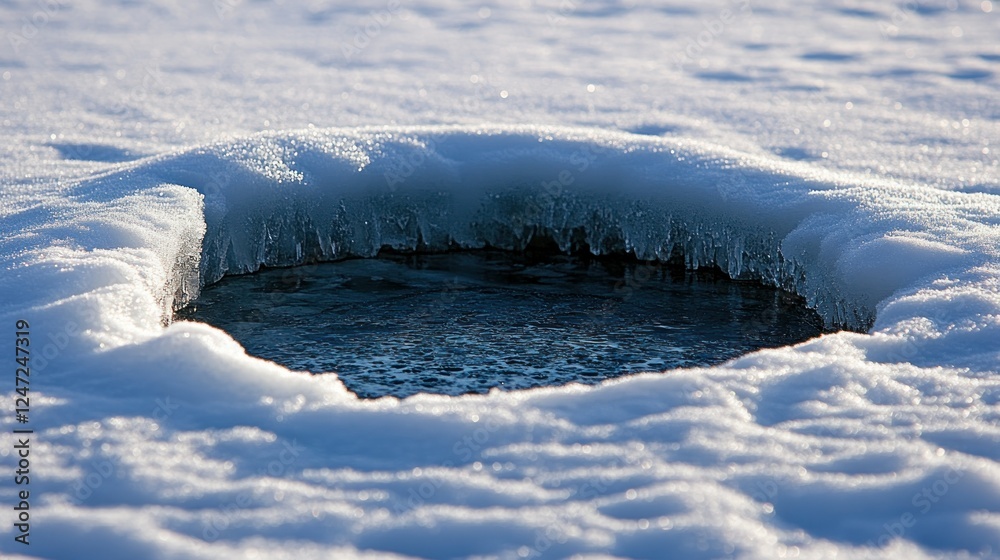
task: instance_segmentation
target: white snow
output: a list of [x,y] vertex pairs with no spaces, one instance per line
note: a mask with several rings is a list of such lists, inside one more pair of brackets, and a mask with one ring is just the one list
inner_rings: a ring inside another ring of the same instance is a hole
[[[640,6],[633,2],[379,3],[351,7],[228,0],[200,4],[50,1],[0,5],[0,120],[6,141],[0,145],[0,326],[28,320],[32,334],[31,546],[14,542],[15,484],[1,486],[0,551],[26,558],[644,558],[946,558],[1000,555],[1000,214],[996,38],[998,6],[976,1],[781,3],[758,7],[742,1]],[[795,290],[829,322],[856,328],[791,347],[758,352],[714,368],[648,373],[594,387],[572,386],[478,396],[358,400],[332,375],[308,376],[248,356],[226,333],[199,323],[170,323],[171,310],[226,273],[376,252],[379,248],[520,247],[543,232],[567,247],[582,237],[597,252],[627,250],[648,259],[681,249],[692,266],[716,264],[731,273]],[[16,468],[13,380],[4,391],[0,456],[6,473]]]

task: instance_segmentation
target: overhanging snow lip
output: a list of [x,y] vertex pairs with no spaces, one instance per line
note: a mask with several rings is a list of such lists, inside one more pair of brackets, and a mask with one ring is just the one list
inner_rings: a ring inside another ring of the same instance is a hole
[[[493,246],[514,249],[534,232],[543,231],[565,244],[572,233],[583,231],[596,252],[612,252],[620,247],[642,259],[662,259],[680,245],[692,266],[715,264],[734,277],[750,277],[799,293],[830,324],[865,330],[872,326],[878,305],[900,290],[909,290],[948,267],[962,268],[964,260],[922,268],[893,285],[882,283],[861,290],[855,278],[844,277],[844,261],[864,240],[908,230],[932,238],[941,234],[908,207],[928,190],[754,156],[684,138],[653,137],[583,128],[479,126],[381,127],[270,132],[132,162],[79,183],[74,192],[100,192],[107,199],[123,181],[135,186],[139,194],[174,186],[193,188],[202,194],[205,232],[198,257],[178,254],[167,289],[175,289],[178,304],[195,294],[188,269],[197,262],[200,283],[211,282],[228,273],[251,272],[261,265],[282,266],[352,256],[371,256],[384,247],[399,249]],[[969,194],[933,192],[936,201],[959,207]]]
[[[355,256],[371,256],[384,247],[400,250],[493,247],[517,250],[533,235],[542,231],[568,249],[568,237],[581,230],[596,253],[624,251],[643,259],[666,259],[680,245],[691,266],[718,265],[733,277],[751,277],[801,294],[820,311],[827,323],[868,329],[874,317],[873,304],[837,301],[833,290],[807,289],[805,271],[782,251],[783,239],[808,216],[816,194],[838,188],[821,173],[796,174],[786,166],[681,138],[658,138],[590,129],[528,126],[506,127],[436,126],[315,130],[261,134],[232,142],[204,147],[152,162],[157,174],[173,180],[168,169],[185,169],[180,181],[205,194],[207,231],[201,263],[202,283],[210,283],[229,273],[250,273],[262,265],[283,266]],[[190,172],[207,165],[208,173]]]

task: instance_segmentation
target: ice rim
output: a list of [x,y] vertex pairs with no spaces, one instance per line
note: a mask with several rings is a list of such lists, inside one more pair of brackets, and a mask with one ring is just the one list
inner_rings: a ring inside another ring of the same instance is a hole
[[[995,525],[1000,495],[998,456],[953,433],[957,425],[989,441],[1000,441],[995,419],[1000,387],[994,379],[1000,360],[1000,198],[832,171],[742,153],[697,141],[577,128],[490,125],[306,130],[267,133],[108,167],[97,175],[39,185],[29,197],[2,190],[3,323],[29,318],[38,333],[50,333],[40,349],[40,405],[52,409],[36,428],[54,442],[73,440],[59,428],[98,420],[158,442],[164,431],[208,429],[207,438],[255,439],[255,429],[314,447],[282,476],[328,487],[351,477],[332,467],[434,472],[439,479],[472,466],[451,445],[488,418],[490,456],[499,459],[545,436],[569,449],[582,444],[641,455],[659,444],[635,423],[697,404],[742,422],[750,440],[772,438],[831,451],[859,422],[884,429],[868,441],[869,451],[896,455],[903,497],[959,468],[968,483],[949,523],[962,529],[952,537],[912,532],[889,543],[903,557],[925,546],[961,548],[997,546]],[[230,273],[373,254],[386,247],[402,251],[485,247],[520,250],[536,236],[552,237],[563,250],[585,246],[597,254],[630,253],[641,259],[665,259],[679,250],[690,267],[715,265],[735,278],[751,278],[798,293],[830,324],[868,331],[831,334],[790,348],[757,352],[713,368],[636,375],[589,388],[577,386],[465,397],[418,397],[359,402],[332,375],[312,377],[246,356],[231,338],[208,325],[170,321],[174,310],[197,297],[200,287]],[[843,525],[862,512],[845,505],[803,517],[802,510],[820,491],[810,482],[783,486],[783,495],[758,497],[755,484],[796,480],[802,459],[787,457],[782,464],[695,482],[720,489],[701,507],[702,527],[718,508],[784,542],[830,552],[830,547],[882,546],[880,524],[898,519],[895,509],[872,513],[873,537],[867,544],[816,528],[809,516],[822,516]],[[122,510],[75,498],[67,480],[50,483],[45,511],[54,530],[84,535],[76,512],[86,511],[98,533],[121,537],[112,527]],[[555,539],[577,551],[635,551],[642,541],[623,526],[620,538],[586,536],[587,519],[552,505],[549,517],[522,521],[528,527],[545,527],[550,516],[573,527]],[[208,542],[205,512],[181,523],[147,508],[139,515],[151,532]],[[793,403],[767,397],[776,382],[797,376],[819,384],[817,391]],[[745,551],[766,550],[774,538],[727,527],[725,540]],[[369,438],[310,433],[318,423],[343,423],[350,410],[359,414],[349,423]],[[234,539],[257,535],[260,521],[245,510],[226,522]],[[213,493],[204,487],[191,495],[136,490],[152,503],[175,504]],[[150,413],[152,396],[198,412],[197,416]],[[555,459],[535,472],[541,478],[566,476],[574,462]],[[623,463],[602,472],[612,489],[629,476]],[[440,431],[431,439],[406,425],[423,416]],[[634,431],[610,440],[592,430],[604,424]],[[149,475],[120,461],[130,488]],[[399,530],[415,509],[403,508],[385,526]],[[910,419],[881,417],[879,406],[892,406]],[[703,461],[705,467],[727,463],[722,452]],[[369,549],[378,530],[352,543]],[[92,411],[96,402],[113,413],[109,420]],[[842,422],[816,432],[820,417]],[[668,481],[681,476],[664,471],[650,480]],[[805,527],[816,540],[804,541],[795,526]],[[82,456],[64,466],[88,469]],[[397,552],[421,554],[400,544]]]
[[511,127],[372,128],[268,133],[149,160],[74,185],[72,192],[110,206],[140,202],[108,194],[108,185],[133,185],[131,195],[164,197],[176,186],[192,188],[204,197],[203,218],[189,225],[204,228],[178,233],[175,252],[156,247],[165,265],[173,259],[165,285],[174,289],[158,295],[164,318],[197,296],[199,288],[226,275],[253,272],[261,266],[290,266],[355,257],[371,257],[386,248],[404,252],[491,247],[519,251],[538,236],[553,239],[564,252],[585,247],[594,255],[625,254],[644,260],[666,260],[680,251],[689,269],[716,265],[733,278],[753,279],[800,294],[828,325],[864,330],[873,327],[878,306],[922,279],[994,264],[996,244],[955,226],[996,225],[996,197],[923,189],[915,185],[812,169],[807,165],[753,157],[699,142],[575,128]]

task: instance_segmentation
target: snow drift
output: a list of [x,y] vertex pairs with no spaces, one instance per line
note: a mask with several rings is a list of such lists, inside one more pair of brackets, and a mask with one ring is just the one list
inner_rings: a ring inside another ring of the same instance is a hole
[[[561,557],[767,556],[914,557],[1000,552],[1000,381],[1000,200],[996,195],[947,192],[918,184],[879,180],[753,156],[691,140],[569,128],[483,126],[339,129],[264,134],[113,166],[77,181],[46,184],[29,198],[4,189],[0,323],[29,320],[37,343],[33,393],[39,469],[34,555],[69,558],[76,549],[100,550],[105,558],[330,557]],[[543,236],[561,247],[661,259],[680,251],[690,267],[716,265],[730,273],[799,292],[829,322],[867,331],[830,334],[794,347],[757,352],[715,368],[644,374],[588,388],[578,386],[455,398],[431,396],[358,402],[333,376],[305,376],[247,356],[228,335],[202,324],[170,322],[171,310],[197,296],[201,284],[260,267],[373,255],[382,247],[425,251],[484,246],[518,249]],[[13,550],[9,522],[0,549]]]

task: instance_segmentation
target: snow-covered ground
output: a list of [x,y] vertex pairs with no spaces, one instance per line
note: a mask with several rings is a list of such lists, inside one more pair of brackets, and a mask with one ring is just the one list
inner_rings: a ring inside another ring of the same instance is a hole
[[[31,0],[0,3],[0,260],[0,323],[12,374],[17,320],[31,325],[30,422],[15,422],[14,374],[0,393],[3,412],[0,552],[14,558],[721,558],[899,558],[1000,556],[1000,6],[987,1],[700,3],[615,1],[356,3],[226,0],[212,2]],[[519,247],[540,232],[568,245],[582,237],[598,252],[628,250],[649,259],[682,247],[692,265],[716,263],[729,272],[796,290],[828,321],[859,329],[746,356],[719,367],[645,374],[595,387],[575,386],[455,398],[434,395],[360,402],[332,375],[308,376],[248,357],[228,335],[205,325],[170,321],[171,309],[223,274],[394,248]],[[13,485],[19,442],[21,428],[31,428],[29,484]],[[18,491],[30,490],[30,546],[15,541]]]

